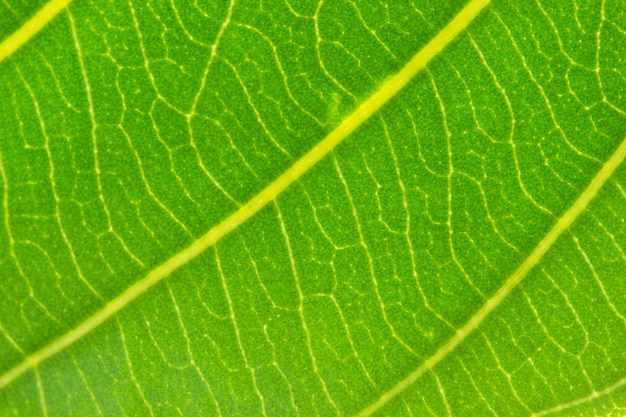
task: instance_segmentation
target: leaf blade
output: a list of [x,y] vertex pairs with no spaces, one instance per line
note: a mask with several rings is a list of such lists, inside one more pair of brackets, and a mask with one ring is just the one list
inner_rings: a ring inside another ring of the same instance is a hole
[[[320,161],[277,199],[278,207],[267,207],[108,323],[2,393],[4,410],[26,409],[25,393],[39,391],[40,409],[51,414],[67,412],[64,397],[76,413],[122,414],[125,406],[146,407],[144,413],[174,413],[175,405],[186,413],[352,414],[387,390],[448,341],[484,303],[483,299],[494,294],[584,190],[623,138],[620,96],[611,95],[620,82],[610,78],[611,71],[620,71],[607,46],[620,16],[600,2],[585,6],[585,14],[572,10],[572,4],[499,2],[334,153],[332,159]],[[237,165],[223,164],[224,173],[214,166],[225,154],[208,151],[221,134],[230,134],[236,148],[242,144],[231,123],[207,110],[206,104],[219,105],[220,98],[253,139],[274,139],[289,154],[299,155],[296,144],[310,125],[299,126],[284,105],[291,99],[297,109],[301,89],[294,89],[294,73],[302,66],[285,58],[280,29],[270,28],[281,13],[265,2],[261,20],[248,19],[256,13],[237,8],[209,72],[198,115],[187,114],[184,90],[175,98],[167,88],[150,21],[158,16],[172,60],[188,72],[190,60],[176,51],[176,44],[193,49],[194,41],[210,45],[223,20],[225,8],[216,8],[199,21],[211,23],[206,37],[192,24],[193,14],[176,2],[147,11],[120,6],[103,27],[95,13],[86,25],[79,6],[71,8],[93,90],[103,189],[93,194],[112,215],[109,233],[104,213],[83,212],[83,222],[103,236],[95,250],[76,245],[81,218],[71,220],[70,199],[87,200],[79,194],[70,195],[63,143],[70,144],[75,163],[80,142],[64,138],[55,103],[64,99],[47,93],[56,85],[76,109],[84,114],[85,104],[63,90],[68,85],[58,70],[63,67],[41,48],[33,61],[42,65],[43,76],[24,61],[35,49],[27,47],[0,69],[3,77],[17,82],[0,86],[10,99],[1,104],[8,123],[0,128],[19,142],[19,131],[31,153],[44,155],[38,165],[25,158],[20,146],[3,146],[6,229],[15,252],[0,264],[10,283],[20,282],[14,268],[22,267],[36,297],[64,325],[79,322],[80,314],[68,319],[53,294],[55,275],[66,292],[77,277],[63,260],[68,250],[51,247],[40,227],[43,202],[54,209],[54,200],[26,198],[23,189],[57,185],[59,219],[47,222],[64,228],[84,268],[87,253],[99,253],[111,271],[102,275],[98,268],[88,267],[107,299],[145,273],[138,268],[125,272],[120,255],[125,243],[149,271],[235,210],[221,208],[222,218],[210,209],[222,204],[207,201],[220,194],[191,187],[194,173],[180,168],[204,164],[236,201],[249,198],[232,188],[233,180],[253,195],[277,172],[270,170],[256,182],[244,181]],[[420,380],[387,405],[380,414],[528,414],[586,397],[622,379],[622,356],[613,347],[621,340],[619,173],[484,325]],[[315,18],[323,38],[315,55],[315,35],[306,50],[335,78],[337,95],[368,96],[360,76],[373,68],[363,52],[378,48],[390,61],[404,55],[385,31],[385,11],[362,3],[298,4],[290,12],[283,4],[281,9],[315,29]],[[152,90],[161,95],[150,109],[150,88],[143,93],[148,108],[133,97],[124,75],[131,66],[155,77]],[[3,330],[24,351],[33,351],[26,330],[17,332],[15,322],[35,326],[18,310],[2,317]],[[128,28],[143,35],[146,49],[122,55],[112,28]],[[142,230],[132,220],[135,203],[140,219],[147,221],[146,213],[165,223],[150,224],[142,246],[132,234]],[[118,78],[98,78],[107,56],[104,42],[122,68]],[[253,158],[270,148],[240,148],[240,157],[259,175],[266,169]],[[596,411],[612,400],[619,404],[620,388],[592,402]],[[214,393],[195,406],[185,402],[183,392]],[[336,66],[342,48],[364,64]],[[291,163],[275,149],[265,159],[276,167]],[[296,132],[293,140],[274,134],[282,123]],[[358,30],[373,43],[364,48],[350,39]],[[300,100],[301,107],[324,124],[318,109]],[[188,41],[169,42],[181,26],[187,30]],[[161,236],[177,243],[147,256],[152,248],[167,242]],[[17,172],[18,161],[43,179]],[[112,141],[116,132],[127,133],[127,144]],[[101,388],[125,384],[113,397]],[[127,109],[115,120],[118,97]],[[30,340],[46,340],[45,334],[60,334],[56,327]],[[27,123],[44,123],[43,137]],[[64,23],[50,25],[51,41]],[[20,298],[3,299],[4,312]],[[167,223],[168,211],[180,221],[173,227]],[[16,356],[3,338],[0,345],[10,356]],[[405,28],[400,18],[386,20],[393,26]],[[599,75],[594,80],[593,62],[601,63]],[[98,304],[84,302],[84,315]],[[276,96],[275,85],[292,95]],[[387,70],[370,74],[375,83]],[[37,318],[43,311],[23,309]],[[35,201],[30,211],[20,201]],[[313,147],[319,130],[311,129]],[[85,134],[68,130],[71,139]],[[330,32],[328,22],[341,22]],[[514,400],[502,403],[504,392]],[[301,40],[295,26],[286,25]],[[95,218],[106,222],[93,228]],[[155,163],[164,168],[155,176]]]

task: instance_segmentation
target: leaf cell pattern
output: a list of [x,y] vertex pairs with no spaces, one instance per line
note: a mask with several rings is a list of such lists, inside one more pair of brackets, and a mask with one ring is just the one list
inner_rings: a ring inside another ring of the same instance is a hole
[[[268,206],[77,342],[0,389],[0,415],[352,415],[365,409],[435,354],[485,305],[584,191],[625,138],[626,126],[626,4],[622,1],[494,0],[458,37],[385,106]],[[106,2],[76,0],[39,34],[0,66],[0,177],[3,221],[0,236],[0,374],[5,374],[30,355],[68,332],[245,204],[307,153],[449,23],[466,3],[461,1],[150,1]],[[576,220],[505,300],[452,352],[379,410],[381,415],[624,415],[626,408],[626,300],[623,287],[626,268],[626,174],[620,166]],[[11,34],[42,6],[8,1],[0,6],[0,40]]]

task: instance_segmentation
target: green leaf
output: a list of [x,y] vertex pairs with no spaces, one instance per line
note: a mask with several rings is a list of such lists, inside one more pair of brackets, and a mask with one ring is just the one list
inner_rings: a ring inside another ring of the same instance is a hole
[[387,1],[231,1],[25,2],[9,1],[0,6],[0,277],[0,416],[11,415],[278,415],[624,415],[626,408],[626,175],[626,3],[622,0],[559,1],[555,0]]

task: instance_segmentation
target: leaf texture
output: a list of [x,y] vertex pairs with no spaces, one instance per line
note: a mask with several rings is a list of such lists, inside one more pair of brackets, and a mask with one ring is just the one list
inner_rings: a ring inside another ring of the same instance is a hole
[[[76,0],[0,63],[0,165],[3,218],[0,249],[0,415],[500,415],[624,415],[626,411],[626,248],[626,175],[621,165],[626,149],[626,3],[616,0],[578,2],[495,0],[446,40],[425,65],[374,107],[370,106],[416,58],[448,33],[467,8],[482,2],[364,1],[87,2]],[[0,42],[5,42],[45,5],[5,2],[1,7]],[[107,310],[113,312],[66,346],[57,342]],[[127,300],[124,295],[159,272],[160,278]],[[269,190],[275,190],[245,218],[236,217]],[[372,110],[348,131],[341,129],[365,107]],[[226,224],[226,231],[200,248],[197,243]],[[344,135],[330,146],[323,145],[338,132]],[[271,188],[287,177],[283,188]]]

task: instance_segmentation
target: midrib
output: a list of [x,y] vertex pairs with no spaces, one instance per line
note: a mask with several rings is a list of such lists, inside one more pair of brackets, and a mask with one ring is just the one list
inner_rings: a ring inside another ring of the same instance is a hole
[[15,32],[0,44],[0,62],[11,55],[46,26],[58,13],[65,9],[72,0],[51,0],[38,12]]
[[[385,83],[354,112],[349,116],[332,132],[277,179],[234,213],[188,247],[172,257],[147,275],[82,323],[56,340],[29,356],[22,362],[0,377],[0,390],[28,371],[36,367],[47,359],[71,345],[96,328],[175,270],[189,262],[242,224],[275,198],[323,158],[373,114],[398,93],[407,83],[468,26],[480,12],[492,0],[472,0],[461,10],[449,24],[412,58],[410,62],[397,74]],[[15,51],[36,33],[72,0],[52,1],[16,33],[0,44],[0,62]],[[400,391],[394,391],[384,395],[375,405],[377,409]]]

